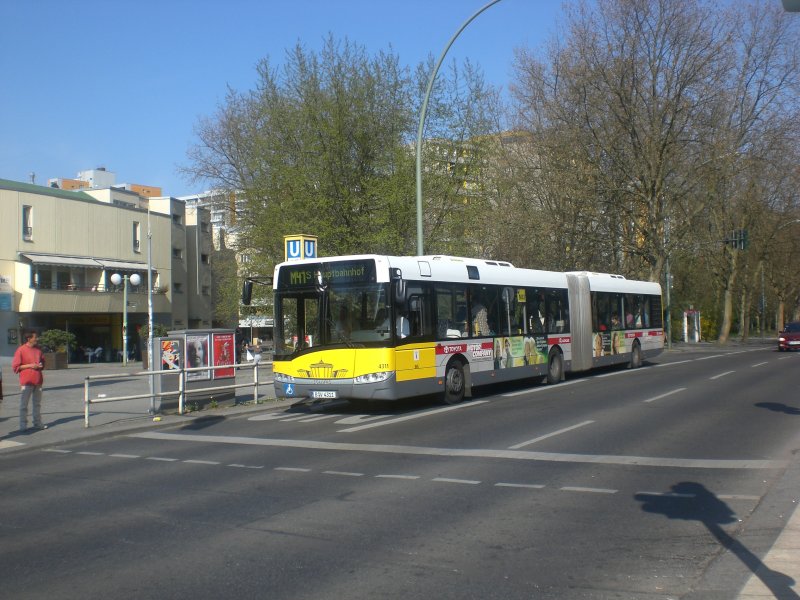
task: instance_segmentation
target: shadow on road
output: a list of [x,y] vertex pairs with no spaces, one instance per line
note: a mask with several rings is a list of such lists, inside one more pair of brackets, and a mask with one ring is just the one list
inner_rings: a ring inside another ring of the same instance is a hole
[[701,522],[722,546],[733,554],[754,574],[760,579],[776,598],[783,600],[796,600],[800,598],[790,587],[795,583],[794,579],[784,574],[770,569],[746,547],[723,530],[721,525],[736,522],[735,513],[723,502],[701,484],[694,482],[681,482],[671,487],[671,491],[660,495],[639,493],[633,497],[642,504],[642,511],[663,515],[670,519],[688,520]]
[[800,408],[799,408],[776,402],[762,402],[754,404],[754,406],[767,409],[772,411],[779,412],[791,415],[800,415]]

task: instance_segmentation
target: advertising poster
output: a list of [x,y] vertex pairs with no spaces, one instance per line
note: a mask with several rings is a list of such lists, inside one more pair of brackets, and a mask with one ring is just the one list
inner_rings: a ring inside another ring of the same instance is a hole
[[161,340],[161,370],[177,370],[181,368],[181,354],[180,341],[173,339]]
[[235,372],[233,367],[235,352],[234,350],[235,340],[233,333],[217,334],[213,334],[213,366],[226,366],[230,365],[231,369],[215,369],[213,372],[213,379],[230,378],[235,377]]
[[[209,360],[209,335],[186,335],[186,368],[204,367],[208,367],[210,363]],[[191,371],[186,373],[186,378],[190,380],[211,379],[211,371]]]

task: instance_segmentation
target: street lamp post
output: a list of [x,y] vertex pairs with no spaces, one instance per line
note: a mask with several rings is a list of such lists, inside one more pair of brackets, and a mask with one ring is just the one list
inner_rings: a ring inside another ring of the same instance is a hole
[[127,323],[128,295],[128,283],[137,286],[141,283],[141,278],[137,273],[130,276],[126,275],[122,276],[117,273],[111,274],[111,282],[115,285],[123,284],[123,328],[122,332],[123,358],[123,363],[126,367],[128,363]]
[[423,241],[423,229],[422,210],[423,206],[422,191],[422,176],[421,159],[423,130],[429,100],[437,73],[448,51],[461,32],[478,16],[487,9],[501,0],[491,0],[467,19],[451,38],[441,54],[430,76],[424,96],[421,108],[416,143],[416,214],[417,236],[417,255],[423,255],[424,246]]

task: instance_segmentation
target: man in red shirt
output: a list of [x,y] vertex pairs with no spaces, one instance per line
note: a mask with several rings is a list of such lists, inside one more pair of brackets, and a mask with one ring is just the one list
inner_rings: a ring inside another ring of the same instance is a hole
[[33,430],[41,430],[47,427],[42,424],[41,413],[41,402],[43,378],[44,360],[43,353],[37,344],[38,336],[35,331],[26,331],[24,335],[26,342],[16,350],[12,362],[13,372],[19,375],[21,388],[20,401],[20,424],[19,429],[21,433],[27,430],[28,400],[32,399]]

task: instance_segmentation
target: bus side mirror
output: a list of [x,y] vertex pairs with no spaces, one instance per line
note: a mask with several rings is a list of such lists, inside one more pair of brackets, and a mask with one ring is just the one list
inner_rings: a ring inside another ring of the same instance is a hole
[[406,301],[406,282],[403,280],[395,280],[394,283],[394,295],[393,299],[396,306],[401,307],[405,305]]
[[404,306],[406,301],[406,283],[402,278],[402,273],[400,268],[392,268],[390,274],[391,279],[393,283],[393,287],[394,293],[393,298],[395,306]]

